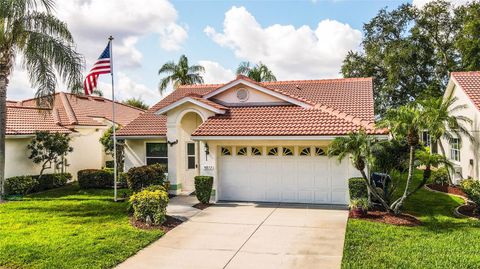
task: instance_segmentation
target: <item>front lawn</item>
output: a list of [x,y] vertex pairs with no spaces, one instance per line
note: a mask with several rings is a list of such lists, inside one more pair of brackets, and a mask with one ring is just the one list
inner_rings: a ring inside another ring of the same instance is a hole
[[[480,222],[464,219],[459,219],[453,216],[453,209],[463,203],[462,199],[444,194],[431,192],[423,189],[410,198],[405,207],[405,212],[416,216],[424,223],[418,227],[402,227],[361,220],[349,219],[345,241],[344,255],[341,268],[478,268],[480,264]],[[418,170],[415,176],[416,181],[420,180],[421,174]]]
[[80,190],[77,183],[42,193],[29,196],[22,201],[13,201],[0,205],[0,267],[15,268],[110,268],[132,255],[153,241],[162,236],[163,232],[158,230],[148,231],[136,229],[130,225],[126,209],[127,203],[115,203],[112,199],[114,190]]

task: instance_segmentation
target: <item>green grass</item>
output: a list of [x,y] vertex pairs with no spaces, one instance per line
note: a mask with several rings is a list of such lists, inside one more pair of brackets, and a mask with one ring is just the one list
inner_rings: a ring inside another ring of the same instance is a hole
[[164,234],[161,230],[147,231],[136,229],[130,225],[127,213],[127,203],[116,203],[112,201],[113,190],[80,190],[76,184],[66,186],[62,188],[28,196],[22,201],[12,201],[0,205],[0,267],[15,268],[110,268],[124,260]]
[[[402,227],[367,221],[350,219],[348,223],[345,241],[344,255],[341,268],[453,268],[480,268],[480,221],[456,218],[453,214],[454,208],[463,203],[462,199],[440,193],[435,193],[422,189],[411,197],[406,203],[404,211],[417,217],[423,222],[421,227]],[[421,179],[421,174],[418,170],[415,175],[416,183]]]

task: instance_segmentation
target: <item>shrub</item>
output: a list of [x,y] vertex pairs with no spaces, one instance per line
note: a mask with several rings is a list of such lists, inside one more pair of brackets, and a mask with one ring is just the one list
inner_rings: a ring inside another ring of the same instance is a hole
[[477,206],[480,206],[480,181],[471,179],[465,179],[460,182],[461,189],[467,194],[468,198],[477,204]]
[[439,168],[439,169],[432,171],[431,178],[432,181],[437,184],[443,184],[441,185],[448,184],[449,179],[448,174],[448,170],[444,167]]
[[156,191],[158,190],[162,191],[167,192],[164,186],[160,185],[151,185],[147,187],[146,187],[143,189],[141,190]]
[[367,186],[363,178],[350,178],[348,183],[349,185],[350,200],[356,199],[360,199],[369,197],[368,196],[368,191]]
[[30,176],[18,176],[14,177],[6,178],[4,188],[5,186],[5,192],[10,195],[24,195],[31,192],[36,185],[38,184],[37,180],[33,178]]
[[69,173],[55,173],[51,174],[44,174],[40,176],[38,175],[33,176],[31,177],[38,181],[38,184],[33,188],[32,192],[38,192],[60,187],[65,185],[68,181],[72,179],[72,175]]
[[113,172],[107,170],[99,169],[86,169],[78,171],[78,183],[82,189],[95,188],[108,188],[113,186]]
[[362,209],[366,210],[368,209],[370,205],[368,199],[366,198],[355,198],[350,200],[350,204],[349,205],[350,209]]
[[165,180],[165,168],[159,164],[152,164],[154,165],[149,165],[137,167],[134,167],[128,170],[127,175],[127,180],[128,188],[134,191],[138,191],[142,189],[151,185],[163,185]]
[[133,209],[135,219],[141,221],[145,222],[149,216],[153,224],[158,225],[162,224],[166,219],[166,208],[168,204],[169,200],[168,193],[162,190],[157,189],[156,191],[145,190],[138,192],[134,194],[130,197],[130,203]]
[[213,183],[213,177],[209,176],[196,176],[195,179],[195,190],[196,196],[199,201],[204,204],[208,204],[209,203],[212,191]]

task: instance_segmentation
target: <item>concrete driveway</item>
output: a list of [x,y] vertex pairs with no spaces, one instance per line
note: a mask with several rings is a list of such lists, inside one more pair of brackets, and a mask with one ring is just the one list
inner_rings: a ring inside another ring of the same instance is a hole
[[209,268],[240,268],[244,269],[263,268],[340,268],[343,250],[344,238],[348,212],[346,210],[323,207],[299,205],[227,203],[214,205],[202,211],[168,233],[163,237],[124,262],[117,268]]

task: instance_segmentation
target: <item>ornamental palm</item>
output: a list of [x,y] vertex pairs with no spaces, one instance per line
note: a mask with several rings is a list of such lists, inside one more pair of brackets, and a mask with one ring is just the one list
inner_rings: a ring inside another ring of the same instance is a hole
[[395,109],[388,110],[384,119],[380,122],[379,126],[388,128],[394,139],[401,140],[405,139],[409,147],[409,163],[408,174],[404,192],[400,198],[399,198],[390,206],[396,215],[398,214],[405,200],[414,193],[408,191],[412,181],[415,156],[415,149],[419,144],[419,134],[420,130],[424,130],[426,128],[426,124],[423,112],[417,104],[413,103],[414,104],[405,105]]
[[328,152],[328,156],[331,157],[336,156],[339,161],[342,161],[345,157],[350,156],[352,163],[357,170],[359,170],[371,194],[379,201],[380,201],[383,207],[388,210],[389,207],[383,196],[379,194],[376,189],[368,178],[365,172],[366,164],[371,158],[371,148],[374,144],[374,139],[366,134],[365,130],[360,130],[359,132],[351,133],[348,136],[335,138],[329,147]]
[[174,61],[166,62],[159,70],[158,75],[167,74],[167,76],[161,79],[159,86],[160,93],[163,93],[171,82],[176,90],[180,85],[204,84],[203,78],[200,74],[205,72],[204,66],[199,65],[195,65],[189,66],[188,59],[185,55],[181,55],[177,65]]
[[430,178],[431,174],[431,167],[438,167],[439,165],[443,165],[446,167],[451,167],[452,165],[447,159],[444,155],[443,155],[432,153],[428,147],[425,147],[425,148],[417,150],[415,154],[419,166],[425,166],[425,169],[423,171],[423,178],[420,185],[416,188],[418,189],[422,187],[427,183]]
[[276,78],[273,73],[267,66],[260,62],[254,66],[252,68],[250,62],[242,62],[239,66],[236,71],[237,75],[244,75],[255,81],[259,82],[276,81]]
[[[460,105],[455,105],[459,98],[453,97],[452,92],[445,98],[433,98],[425,100],[419,102],[422,107],[425,116],[426,128],[432,139],[432,144],[439,145],[442,155],[446,156],[445,150],[443,144],[438,142],[442,136],[448,141],[455,137],[461,139],[462,135],[473,141],[473,137],[465,126],[471,125],[472,120],[467,117],[460,115],[454,115],[455,113],[467,108],[466,104]],[[449,172],[449,179],[451,185],[452,183],[451,178]]]
[[5,147],[6,123],[6,96],[10,76],[12,72],[16,56],[21,56],[23,66],[28,73],[32,86],[37,89],[36,95],[39,105],[48,105],[53,101],[55,89],[57,82],[57,74],[72,89],[81,85],[81,80],[83,65],[83,57],[75,51],[75,42],[65,23],[56,18],[52,13],[54,5],[53,0],[0,0],[0,200],[4,195]]

